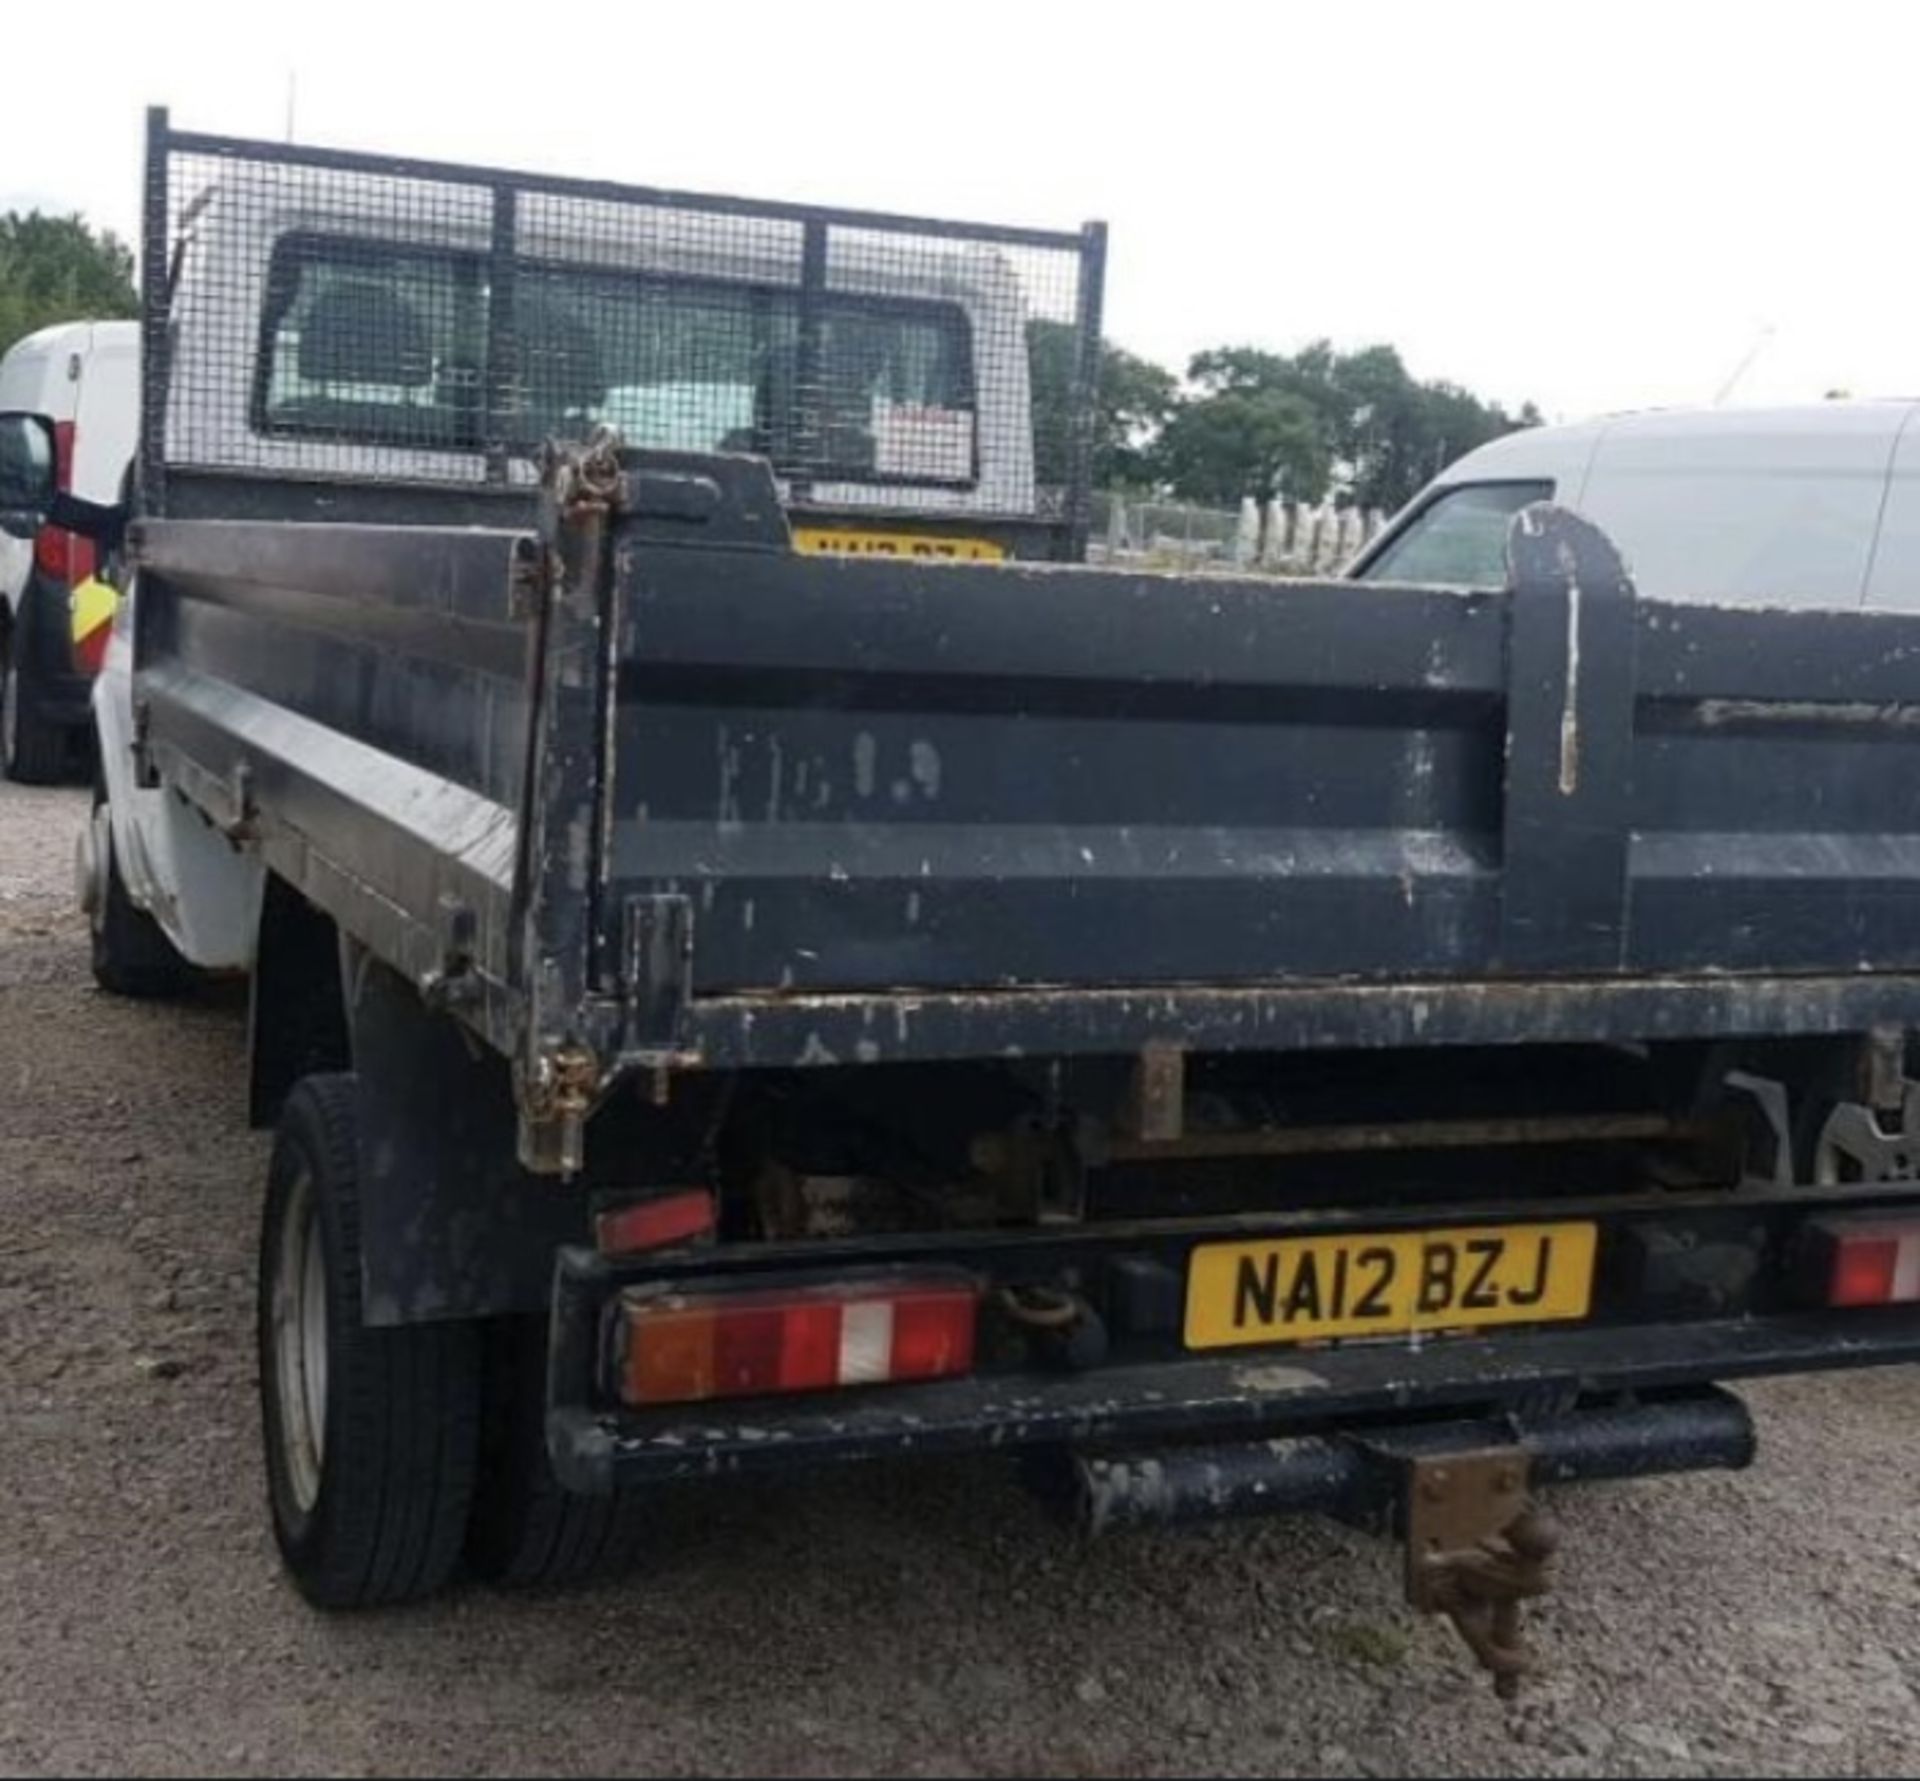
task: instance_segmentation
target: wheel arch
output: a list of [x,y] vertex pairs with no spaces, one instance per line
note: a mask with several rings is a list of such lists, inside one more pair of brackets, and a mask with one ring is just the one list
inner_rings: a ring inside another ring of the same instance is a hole
[[278,875],[267,873],[261,897],[249,998],[248,1117],[255,1129],[274,1125],[295,1085],[303,1076],[348,1071],[354,1066],[340,933],[333,919]]

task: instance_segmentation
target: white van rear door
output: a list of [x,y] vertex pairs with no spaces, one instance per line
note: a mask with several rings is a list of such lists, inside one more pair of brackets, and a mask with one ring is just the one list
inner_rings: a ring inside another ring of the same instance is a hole
[[1862,604],[1895,440],[1907,413],[1905,405],[1888,403],[1774,411],[1728,409],[1724,413],[1638,416],[1616,425],[1599,444],[1579,506],[1623,548],[1638,591],[1651,598],[1698,603],[1846,608]]
[[1875,545],[1865,602],[1869,607],[1912,611],[1920,609],[1920,404],[1910,407],[1894,453],[1881,524]]
[[139,401],[137,325],[130,322],[104,322],[93,326],[91,343],[82,365],[77,408],[72,492],[93,502],[114,503],[120,498],[124,477],[131,463],[137,438]]

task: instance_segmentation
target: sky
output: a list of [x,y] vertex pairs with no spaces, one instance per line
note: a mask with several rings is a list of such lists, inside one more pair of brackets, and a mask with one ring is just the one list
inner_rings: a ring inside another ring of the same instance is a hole
[[36,8],[35,45],[10,27],[0,125],[0,206],[73,210],[135,238],[144,106],[165,103],[180,129],[284,138],[307,142],[701,190],[1066,228],[1097,216],[1111,225],[1107,335],[1173,367],[1212,344],[1393,343],[1419,377],[1445,377],[1510,406],[1531,398],[1554,420],[1645,406],[1920,394],[1919,252],[1910,215],[1920,8],[1891,4],[1604,0],[1448,0],[1448,4],[1088,6],[1061,0],[908,0],[591,6],[222,3],[218,0],[94,0],[75,12]]

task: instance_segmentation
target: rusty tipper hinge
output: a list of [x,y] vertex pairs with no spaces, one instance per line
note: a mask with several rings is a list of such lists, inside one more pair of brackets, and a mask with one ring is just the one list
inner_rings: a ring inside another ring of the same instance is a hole
[[573,1174],[583,1165],[585,1123],[603,1085],[599,1038],[590,1018],[593,927],[602,863],[599,856],[602,737],[600,707],[607,651],[610,528],[625,489],[617,435],[603,428],[583,447],[548,446],[542,457],[541,542],[550,578],[535,612],[533,693],[516,875],[517,965],[527,988],[525,1026],[516,1063],[522,1165],[540,1173]]
[[1522,1603],[1548,1591],[1559,1534],[1551,1521],[1532,1504],[1528,1492],[1530,1458],[1524,1450],[1510,1447],[1409,1458],[1406,1463],[1406,1584],[1409,1601],[1419,1611],[1446,1614],[1507,1699],[1536,1664],[1521,1635]]

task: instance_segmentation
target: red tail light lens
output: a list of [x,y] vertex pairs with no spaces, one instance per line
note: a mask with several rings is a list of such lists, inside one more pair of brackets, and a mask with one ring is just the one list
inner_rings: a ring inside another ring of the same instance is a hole
[[629,1295],[622,1303],[624,1349],[619,1370],[621,1396],[630,1406],[654,1405],[955,1376],[972,1370],[979,1289],[971,1282],[950,1276],[732,1292]]
[[1803,1236],[1804,1278],[1809,1299],[1836,1308],[1920,1302],[1920,1217],[1892,1219],[1872,1215],[1821,1218],[1810,1221]]
[[[84,580],[94,572],[96,561],[93,542],[55,526],[41,526],[35,537],[34,552],[36,566],[44,574],[69,586]],[[69,420],[54,424],[54,456],[56,487],[63,492],[71,492],[77,437],[75,424]]]
[[895,1379],[931,1379],[971,1369],[975,1323],[972,1300],[962,1330],[946,1300],[921,1298],[897,1301],[893,1308],[889,1377]]
[[95,547],[91,540],[51,524],[41,526],[35,534],[34,555],[36,565],[43,574],[70,587],[90,577],[97,567]]
[[35,566],[42,574],[68,585],[71,580],[71,556],[73,548],[79,541],[74,534],[53,525],[42,525],[35,534],[34,551]]

